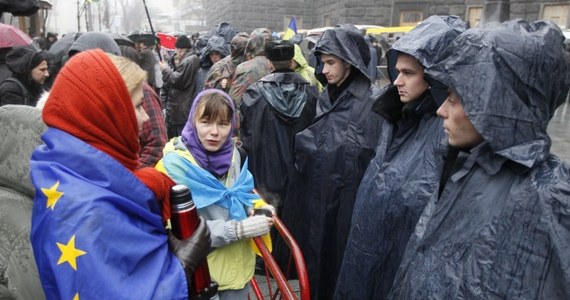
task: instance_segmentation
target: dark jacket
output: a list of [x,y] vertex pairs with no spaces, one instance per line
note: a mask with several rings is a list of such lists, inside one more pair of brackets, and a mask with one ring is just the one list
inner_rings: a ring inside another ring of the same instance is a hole
[[290,180],[295,175],[293,148],[295,134],[306,128],[314,118],[316,111],[317,89],[292,70],[287,69],[282,72],[275,72],[264,77],[249,87],[243,95],[241,107],[241,135],[244,148],[248,154],[249,160],[249,169],[254,177],[256,189],[271,203],[275,206],[283,206]]
[[381,118],[372,112],[371,83],[366,72],[366,66],[369,59],[369,49],[362,36],[358,33],[339,28],[324,33],[316,47],[316,53],[328,53],[338,56],[352,65],[351,74],[340,87],[328,85],[318,100],[316,117],[310,126],[295,136],[295,162],[299,175],[291,186],[287,201],[289,209],[283,209],[283,220],[290,229],[299,243],[305,257],[311,289],[311,299],[331,299],[348,235],[356,191],[367,166],[374,154],[381,125]]
[[196,87],[197,93],[201,92],[204,88],[205,82],[208,74],[213,64],[210,58],[210,54],[216,52],[220,54],[224,58],[230,54],[230,49],[229,45],[224,38],[220,36],[214,35],[208,39],[207,45],[202,51],[200,58],[200,67],[197,74],[196,79]]
[[30,176],[30,158],[33,150],[42,143],[40,136],[45,129],[41,116],[41,110],[33,107],[16,105],[7,105],[0,108],[0,171],[0,299],[45,299],[38,273],[30,241],[31,217],[34,193],[34,189]]
[[43,90],[41,85],[37,84],[32,78],[31,74],[32,66],[31,66],[34,56],[39,53],[31,47],[26,46],[12,49],[8,54],[6,58],[7,67],[12,71],[12,76],[0,83],[0,106],[8,104],[17,104],[35,106]]
[[192,52],[187,52],[175,69],[167,68],[162,72],[164,83],[164,87],[168,92],[168,99],[166,104],[167,116],[166,122],[170,125],[184,126],[188,117],[193,100],[196,95],[196,77],[200,62],[199,58]]
[[[346,248],[335,295],[335,299],[384,299],[389,292],[409,238],[427,202],[436,189],[443,165],[447,147],[444,143],[445,136],[441,119],[436,116],[437,106],[428,89],[416,99],[406,104],[401,103],[396,86],[390,85],[376,101],[373,109],[387,120],[383,125],[375,156],[368,167],[359,187],[353,214],[351,229]],[[465,24],[457,17],[432,16],[424,21],[397,41],[390,50],[394,55],[388,55],[388,64],[393,70],[399,53],[404,53],[416,58],[422,65],[429,67],[435,62],[445,47],[465,29]],[[397,75],[392,77],[393,82]]]
[[468,151],[460,152],[448,180],[442,181],[443,188],[441,196],[433,195],[421,217],[409,242],[390,295],[394,299],[570,299],[570,230],[568,226],[570,199],[570,167],[549,152],[551,142],[546,128],[556,108],[564,101],[568,91],[566,76],[567,68],[563,58],[563,36],[558,27],[549,21],[541,21],[530,24],[519,19],[501,24],[468,30],[457,38],[443,54],[443,59],[427,72],[428,77],[454,89],[461,98],[465,113],[485,141]]

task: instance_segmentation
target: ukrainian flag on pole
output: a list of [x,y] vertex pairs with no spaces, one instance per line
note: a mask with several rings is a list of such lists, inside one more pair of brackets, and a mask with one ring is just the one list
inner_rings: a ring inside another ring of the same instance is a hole
[[290,21],[289,25],[284,35],[283,36],[283,40],[289,40],[297,33],[297,29],[295,17],[293,16]]

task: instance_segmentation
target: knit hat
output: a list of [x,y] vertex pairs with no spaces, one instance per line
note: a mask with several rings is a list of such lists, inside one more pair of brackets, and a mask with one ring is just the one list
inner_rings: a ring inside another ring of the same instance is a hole
[[43,60],[47,60],[47,55],[42,52],[38,52],[34,47],[30,46],[24,46],[20,47],[15,47],[10,50],[6,55],[6,64],[10,70],[14,73],[19,74],[26,74],[33,69],[39,65]]
[[43,62],[48,60],[48,57],[45,52],[41,51],[34,54],[34,55],[32,58],[30,65],[30,70],[34,69],[35,68]]
[[189,39],[186,35],[182,35],[178,37],[175,44],[175,48],[180,48],[178,49],[187,48],[193,48]]
[[292,43],[285,41],[280,42],[268,42],[265,46],[265,54],[268,59],[272,61],[282,61],[291,60],[294,56],[294,47]]

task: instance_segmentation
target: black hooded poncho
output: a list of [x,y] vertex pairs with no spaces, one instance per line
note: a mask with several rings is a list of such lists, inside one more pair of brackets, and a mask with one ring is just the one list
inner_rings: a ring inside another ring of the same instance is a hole
[[[350,232],[334,299],[383,299],[388,295],[408,241],[419,218],[431,195],[436,189],[442,168],[447,147],[444,143],[445,137],[441,119],[436,116],[437,105],[428,90],[418,97],[405,105],[400,100],[396,86],[391,86],[376,102],[373,109],[390,121],[384,123],[376,151],[376,155],[371,162],[360,184],[356,199]],[[430,67],[449,44],[461,33],[466,30],[465,23],[455,16],[431,16],[397,41],[387,54],[391,81],[395,81],[398,75],[395,67],[399,53],[404,53],[414,57],[425,67]]]
[[390,295],[394,299],[570,299],[570,167],[549,153],[551,141],[547,134],[547,126],[557,106],[563,102],[568,92],[567,67],[563,57],[563,36],[558,27],[549,21],[541,21],[530,24],[520,19],[501,24],[468,30],[457,38],[443,54],[443,59],[427,72],[428,76],[454,89],[461,98],[465,113],[485,141],[469,151],[460,153],[451,177],[446,181],[440,197],[436,194],[430,199],[410,239]]
[[371,84],[367,74],[367,64],[370,58],[368,46],[361,35],[357,32],[340,28],[325,31],[315,49],[317,55],[324,53],[335,55],[352,65],[350,83],[335,89],[335,102],[331,101],[330,93],[333,87],[328,86],[318,99],[316,116],[311,125],[295,136],[295,162],[299,175],[288,194],[287,208],[283,210],[282,218],[297,240],[304,255],[309,277],[312,299],[331,299],[348,235],[356,191],[366,168],[375,151],[382,121],[380,117],[372,112]]

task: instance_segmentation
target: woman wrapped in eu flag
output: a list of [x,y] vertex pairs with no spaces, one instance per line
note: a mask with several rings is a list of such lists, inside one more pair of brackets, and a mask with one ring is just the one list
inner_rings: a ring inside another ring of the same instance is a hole
[[32,218],[31,241],[43,288],[47,299],[187,299],[190,276],[198,264],[204,260],[210,249],[210,235],[203,219],[192,237],[182,241],[173,236],[165,226],[170,218],[169,200],[170,188],[175,184],[171,179],[153,168],[140,168],[138,161],[139,145],[138,134],[148,117],[141,105],[143,94],[142,86],[147,74],[134,63],[125,58],[107,54],[100,50],[91,50],[77,54],[67,62],[57,78],[44,107],[42,117],[48,128],[42,138],[45,144],[34,150],[31,162],[31,176],[36,189]]

